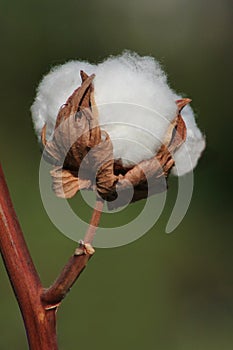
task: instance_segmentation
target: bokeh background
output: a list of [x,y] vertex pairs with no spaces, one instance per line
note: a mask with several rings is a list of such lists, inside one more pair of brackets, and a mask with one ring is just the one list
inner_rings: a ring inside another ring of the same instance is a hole
[[[50,221],[41,202],[38,183],[38,170],[40,158],[40,151],[34,134],[29,110],[34,98],[36,86],[43,75],[54,65],[63,63],[70,59],[85,59],[96,63],[109,55],[121,53],[126,48],[144,55],[152,55],[158,59],[168,74],[170,85],[179,92],[192,98],[200,127],[206,135],[208,146],[195,172],[195,184],[193,198],[187,214],[178,228],[170,235],[165,235],[165,227],[175,201],[177,181],[171,178],[166,207],[160,219],[148,233],[134,243],[114,249],[98,249],[94,257],[59,309],[58,316],[58,329],[60,349],[73,350],[80,348],[91,349],[114,349],[203,350],[232,349],[233,339],[233,240],[231,220],[232,216],[232,110],[233,6],[230,0],[212,1],[204,0],[119,0],[59,1],[0,0],[0,71],[1,106],[0,141],[0,156],[15,207],[34,261],[45,287],[51,283],[74,250],[76,244],[61,234]],[[0,349],[28,349],[21,316],[2,262],[0,266]],[[85,215],[89,217],[91,213],[87,211]]]

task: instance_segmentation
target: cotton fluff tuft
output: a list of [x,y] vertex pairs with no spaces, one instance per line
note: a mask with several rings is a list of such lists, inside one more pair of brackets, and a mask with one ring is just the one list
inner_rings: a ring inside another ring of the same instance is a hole
[[[72,93],[81,83],[80,70],[85,71],[88,75],[95,73],[94,85],[95,99],[99,113],[99,122],[101,129],[107,131],[112,141],[115,159],[122,159],[124,165],[135,164],[156,154],[163,141],[167,128],[176,115],[177,107],[175,102],[178,97],[168,86],[166,76],[157,62],[151,57],[141,57],[135,53],[125,52],[121,55],[109,58],[97,65],[79,61],[71,61],[63,65],[53,68],[49,74],[45,76],[39,85],[36,98],[31,108],[35,129],[39,138],[43,125],[47,123],[47,137],[52,136],[58,111]],[[182,112],[187,128],[187,140],[175,154],[176,168],[172,171],[179,176],[190,171],[196,164],[201,152],[204,148],[205,143],[200,131],[196,125],[191,107],[187,106]],[[190,153],[191,162],[186,159]]]

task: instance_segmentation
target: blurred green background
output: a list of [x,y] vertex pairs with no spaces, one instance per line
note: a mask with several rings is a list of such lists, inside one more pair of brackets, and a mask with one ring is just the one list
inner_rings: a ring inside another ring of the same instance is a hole
[[[58,1],[0,0],[1,61],[0,68],[1,99],[0,156],[16,211],[37,268],[45,287],[51,283],[75,248],[76,244],[58,232],[49,219],[41,202],[38,184],[38,172],[40,152],[33,130],[29,109],[35,95],[35,89],[42,76],[54,65],[73,59],[85,59],[95,63],[109,55],[121,53],[123,49],[131,49],[142,55],[152,55],[159,60],[168,74],[170,85],[178,91],[193,99],[192,105],[198,116],[198,124],[206,135],[208,146],[195,172],[195,182],[193,198],[187,214],[178,228],[168,236],[164,231],[176,197],[176,179],[171,179],[166,207],[160,219],[150,231],[140,239],[126,246],[112,249],[99,249],[83,274],[64,301],[58,312],[58,329],[60,350],[89,349],[110,349],[207,350],[232,349],[233,339],[233,240],[231,223],[232,213],[231,181],[232,175],[231,151],[232,141],[232,74],[233,42],[232,38],[233,22],[232,1],[188,0],[120,0]],[[0,349],[27,349],[26,338],[19,310],[2,262],[0,268]]]

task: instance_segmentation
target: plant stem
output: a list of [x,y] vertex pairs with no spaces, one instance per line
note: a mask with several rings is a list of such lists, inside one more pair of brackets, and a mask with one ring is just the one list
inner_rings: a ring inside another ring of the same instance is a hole
[[21,229],[12,204],[7,186],[2,169],[0,164],[0,244],[1,252],[7,272],[22,314],[26,330],[30,350],[57,350],[56,329],[56,325],[55,310],[46,311],[40,299],[40,295],[42,291],[42,286],[29,252]]
[[96,203],[89,226],[84,238],[84,243],[92,244],[96,231],[96,230],[99,225],[100,220],[103,208],[104,202],[101,198],[98,197],[96,200]]
[[[51,287],[45,289],[41,297],[42,300],[46,308],[50,308],[59,304],[65,296],[81,273],[84,269],[89,259],[90,259],[94,252],[85,251],[85,245],[89,246],[92,242],[97,228],[99,224],[100,219],[103,207],[103,200],[98,198],[94,209],[88,229],[84,238],[83,253],[79,255],[75,254],[70,258],[68,262],[64,267],[60,274]],[[81,247],[76,250],[82,251],[82,245]]]
[[0,247],[5,266],[21,311],[23,318],[27,335],[30,350],[58,350],[56,331],[56,310],[60,303],[83,270],[94,251],[90,244],[94,237],[100,219],[103,206],[103,200],[97,199],[96,206],[93,212],[89,227],[85,236],[84,242],[80,247],[76,249],[75,254],[71,257],[54,283],[50,288],[44,290],[32,260],[15,212],[12,203],[2,169],[0,164]]

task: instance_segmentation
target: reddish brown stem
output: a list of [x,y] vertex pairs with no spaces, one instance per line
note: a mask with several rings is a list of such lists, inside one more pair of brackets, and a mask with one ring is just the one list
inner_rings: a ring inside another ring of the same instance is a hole
[[82,252],[83,248],[83,254],[79,255],[74,254],[69,260],[61,272],[59,276],[50,288],[46,289],[42,295],[42,300],[46,308],[50,308],[59,304],[65,296],[81,273],[84,269],[93,252],[86,251],[85,245],[89,246],[92,242],[97,228],[99,224],[100,219],[103,207],[103,200],[98,198],[92,216],[89,227],[86,234],[84,238],[84,245],[77,249],[76,252]]
[[89,226],[84,238],[84,243],[87,243],[92,244],[96,231],[96,230],[99,225],[100,220],[103,208],[104,202],[101,198],[97,198],[96,203]]
[[85,254],[81,255],[73,255],[63,269],[58,277],[50,288],[44,290],[41,296],[41,299],[46,309],[49,309],[58,306],[67,293],[86,266],[87,263],[91,256],[90,254]]
[[11,201],[9,192],[6,184],[1,166],[0,167],[0,244],[1,252],[5,265],[10,280],[20,308],[24,321],[30,349],[33,350],[57,350],[56,329],[56,325],[55,310],[46,311],[40,299],[40,295],[42,291],[42,286],[29,252]]
[[63,269],[60,275],[54,283],[49,289],[45,290],[43,288],[27,247],[25,240],[13,207],[2,169],[0,164],[0,247],[5,266],[20,308],[24,321],[30,350],[58,350],[56,335],[56,311],[57,307],[85,267],[88,261],[93,253],[90,246],[100,219],[103,204],[102,200],[98,199],[91,219],[90,226],[85,237],[85,241],[70,259]]

